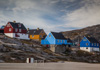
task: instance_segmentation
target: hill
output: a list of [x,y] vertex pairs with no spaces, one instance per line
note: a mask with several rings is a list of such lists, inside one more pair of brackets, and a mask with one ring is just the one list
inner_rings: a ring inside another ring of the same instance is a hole
[[85,36],[91,36],[95,37],[99,42],[100,40],[100,24],[99,24],[97,25],[96,25],[88,27],[81,29],[69,31],[62,32],[63,34],[66,38],[70,38],[71,39],[75,41],[73,42],[77,42],[80,41],[83,37],[83,36],[87,35]]
[[40,42],[32,40],[23,40],[6,37],[5,35],[0,35],[0,62],[8,62],[13,63],[11,62],[18,63],[25,63],[26,62],[26,58],[30,58],[30,57],[35,59],[36,60],[43,60],[47,62],[52,61],[57,61],[63,58],[62,55],[51,52],[48,48],[46,48],[40,44]]
[[29,57],[36,59],[34,60],[44,60],[46,62],[57,62],[61,61],[59,62],[66,61],[70,61],[85,62],[93,62],[100,63],[100,60],[97,59],[100,59],[100,53],[97,53],[99,52],[92,54],[94,53],[91,53],[79,50],[71,50],[70,48],[65,51],[67,52],[59,54],[55,53],[54,53],[47,48],[41,45],[38,41],[30,40],[23,40],[15,39],[7,37],[4,35],[0,35],[0,64],[1,62],[8,63],[24,63],[26,62],[26,58],[30,58]]

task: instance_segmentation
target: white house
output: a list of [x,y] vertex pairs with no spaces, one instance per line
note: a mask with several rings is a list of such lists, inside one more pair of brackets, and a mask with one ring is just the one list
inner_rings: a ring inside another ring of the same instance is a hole
[[85,36],[80,43],[80,49],[86,51],[91,52],[95,51],[99,51],[99,42],[93,37],[91,37]]

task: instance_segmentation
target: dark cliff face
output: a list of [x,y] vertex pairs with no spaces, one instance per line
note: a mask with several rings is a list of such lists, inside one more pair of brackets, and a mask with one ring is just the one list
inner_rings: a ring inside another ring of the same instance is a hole
[[75,41],[80,41],[83,37],[83,36],[87,35],[85,36],[91,36],[95,37],[99,42],[100,40],[100,24],[96,25],[88,27],[81,29],[69,31],[62,32],[65,37],[68,38],[69,38]]

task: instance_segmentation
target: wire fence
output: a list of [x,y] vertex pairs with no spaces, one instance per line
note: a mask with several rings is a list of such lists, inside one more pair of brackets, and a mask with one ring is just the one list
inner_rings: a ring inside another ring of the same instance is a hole
[[34,60],[34,63],[44,63],[44,60]]

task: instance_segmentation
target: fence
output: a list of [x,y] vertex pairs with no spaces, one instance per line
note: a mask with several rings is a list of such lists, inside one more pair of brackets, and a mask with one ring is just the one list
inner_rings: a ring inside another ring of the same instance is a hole
[[44,60],[34,60],[34,58],[27,58],[26,61],[26,63],[44,63]]
[[44,63],[44,60],[34,60],[34,63]]

